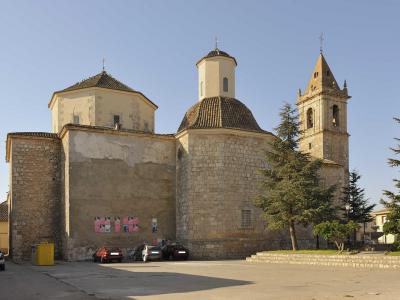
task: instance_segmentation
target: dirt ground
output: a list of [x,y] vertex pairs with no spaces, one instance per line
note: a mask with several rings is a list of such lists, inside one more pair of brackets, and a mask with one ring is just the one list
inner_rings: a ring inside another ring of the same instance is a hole
[[185,262],[166,262],[103,264],[86,262],[74,263],[58,262],[56,266],[42,267],[27,265],[16,265],[8,263],[6,272],[0,272],[0,299],[192,299],[243,299],[247,300],[258,299],[316,299],[400,299],[400,271],[359,269],[350,268],[273,264],[253,264],[243,261],[189,261]]

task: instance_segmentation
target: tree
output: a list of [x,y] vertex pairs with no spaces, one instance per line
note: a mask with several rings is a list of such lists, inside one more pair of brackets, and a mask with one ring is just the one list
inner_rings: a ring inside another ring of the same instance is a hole
[[[395,183],[395,187],[399,190],[397,193],[386,190],[384,192],[384,196],[388,199],[386,200],[382,199],[381,202],[390,212],[387,216],[387,220],[383,227],[383,232],[386,234],[391,234],[395,235],[396,242],[398,242],[398,236],[400,233],[400,180],[398,179],[392,179]],[[393,158],[389,158],[388,162],[391,167],[396,167],[400,166],[400,160]],[[400,154],[400,146],[398,143],[395,148],[391,148],[395,155]],[[394,118],[396,121],[400,123],[400,118]],[[396,141],[400,141],[400,138],[395,138]]]
[[[368,204],[368,199],[365,199],[365,193],[363,188],[360,188],[358,182],[361,177],[357,171],[353,170],[349,175],[348,184],[344,187],[342,191],[343,195],[342,200],[345,208],[341,209],[346,212],[346,217],[347,221],[353,221],[356,223],[364,223],[364,235],[365,233],[365,223],[372,221],[371,213],[376,205],[377,204]],[[356,242],[356,230],[354,230],[353,235],[353,239],[354,245]]]
[[[310,221],[311,225],[316,225],[321,223],[325,221],[330,221],[338,219],[338,207],[333,205],[333,201],[334,193],[336,189],[336,185],[333,185],[325,189],[320,189],[320,192],[316,194],[317,200],[320,205],[319,209],[311,216]],[[316,243],[316,249],[320,249],[319,240],[319,235],[315,233]]]
[[272,150],[266,152],[266,159],[267,167],[261,170],[264,177],[263,184],[263,193],[255,199],[255,205],[263,209],[264,215],[269,227],[273,229],[278,229],[289,228],[290,237],[293,251],[298,249],[295,224],[301,224],[306,225],[311,223],[324,213],[331,204],[331,197],[326,197],[329,193],[321,187],[318,172],[322,165],[322,161],[317,159],[312,159],[308,154],[298,151],[298,147],[299,137],[301,133],[299,126],[298,116],[290,104],[285,104],[281,110],[280,115],[281,122],[275,130],[277,136],[270,145]]
[[356,230],[360,226],[352,220],[347,223],[341,223],[337,220],[333,221],[327,221],[314,226],[314,234],[320,235],[326,239],[330,241],[334,242],[338,249],[339,253],[343,252],[345,242],[348,236],[352,231]]

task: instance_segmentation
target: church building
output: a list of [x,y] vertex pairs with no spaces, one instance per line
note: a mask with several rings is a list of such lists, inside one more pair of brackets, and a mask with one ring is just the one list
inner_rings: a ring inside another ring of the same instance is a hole
[[[263,219],[261,210],[253,205],[254,198],[259,194],[262,177],[259,170],[266,167],[265,152],[275,137],[272,133],[262,129],[244,103],[235,98],[235,69],[238,63],[234,57],[216,48],[197,62],[198,78],[198,98],[185,114],[176,132],[171,134],[154,133],[156,104],[142,93],[120,82],[105,71],[62,90],[54,92],[48,105],[52,118],[52,132],[17,132],[7,134],[6,159],[10,166],[9,221],[10,253],[14,261],[30,260],[31,246],[44,241],[55,243],[55,256],[68,261],[90,259],[96,247],[105,246],[121,247],[125,252],[143,242],[156,244],[164,240],[177,241],[190,248],[192,258],[204,259],[244,257],[261,250],[287,247],[291,244],[286,233],[271,231]],[[324,184],[343,186],[348,174],[347,87],[340,88],[321,52],[305,92],[298,92],[297,104],[304,133],[300,145],[302,150],[324,160],[322,175]],[[299,230],[299,246],[313,247],[314,240],[309,230]]]

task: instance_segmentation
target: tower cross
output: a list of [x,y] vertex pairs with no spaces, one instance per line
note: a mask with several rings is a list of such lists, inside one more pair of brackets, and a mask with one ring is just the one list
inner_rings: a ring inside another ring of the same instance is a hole
[[322,55],[323,51],[323,44],[324,38],[323,33],[322,31],[319,37],[320,43],[320,52]]

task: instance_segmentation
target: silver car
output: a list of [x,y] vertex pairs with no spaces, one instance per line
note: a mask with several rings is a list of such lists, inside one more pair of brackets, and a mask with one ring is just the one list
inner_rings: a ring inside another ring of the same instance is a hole
[[142,251],[142,259],[144,262],[156,260],[161,260],[162,256],[162,252],[161,248],[162,247],[145,245]]

